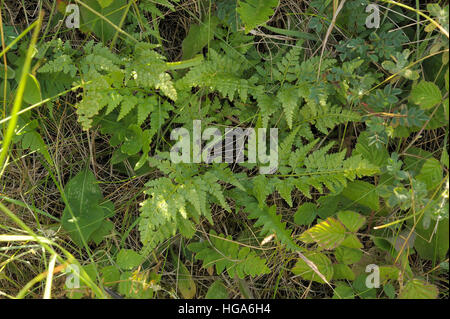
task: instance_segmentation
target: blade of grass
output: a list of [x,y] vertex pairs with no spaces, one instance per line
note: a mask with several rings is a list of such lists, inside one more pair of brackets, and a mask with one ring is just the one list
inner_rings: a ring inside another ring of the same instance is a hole
[[27,76],[31,66],[31,62],[34,51],[34,48],[38,38],[39,32],[41,27],[44,14],[41,12],[38,19],[36,24],[35,24],[33,33],[28,50],[27,51],[24,63],[20,80],[14,102],[11,114],[11,119],[9,124],[4,138],[2,144],[2,149],[0,155],[0,168],[2,168],[2,172],[0,174],[0,179],[2,178],[3,172],[3,167],[6,163],[5,161],[12,138],[14,134],[14,130],[17,123],[18,117],[17,113],[19,112],[23,100],[23,96],[25,91],[26,83]]

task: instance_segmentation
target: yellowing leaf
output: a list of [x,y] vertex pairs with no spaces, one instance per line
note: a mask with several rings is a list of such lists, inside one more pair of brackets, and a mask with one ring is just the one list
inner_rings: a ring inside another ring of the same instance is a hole
[[299,239],[306,243],[311,243],[315,242],[321,247],[325,249],[333,249],[337,247],[345,238],[346,232],[345,227],[337,220],[331,217],[324,221],[314,226],[302,234]]

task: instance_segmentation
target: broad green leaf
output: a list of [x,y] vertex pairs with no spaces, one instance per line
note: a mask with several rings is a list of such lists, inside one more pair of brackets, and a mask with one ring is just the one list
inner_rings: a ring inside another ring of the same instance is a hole
[[112,4],[112,2],[115,0],[97,0],[102,8],[105,8]]
[[144,257],[133,250],[129,249],[121,249],[118,254],[116,258],[116,263],[118,267],[124,270],[130,270],[137,267],[138,266],[143,262],[144,258]]
[[350,248],[361,249],[364,247],[355,234],[349,234],[344,240],[343,242],[342,240],[341,246],[349,247]]
[[398,280],[400,274],[400,270],[396,267],[391,265],[387,265],[383,266],[380,266],[379,269],[380,279],[381,283],[384,283],[391,280]]
[[362,273],[353,281],[352,285],[356,293],[355,295],[363,299],[375,299],[377,291],[373,288],[368,288],[366,284],[366,279],[368,275],[369,274],[363,273]]
[[[6,68],[7,70],[7,79],[14,79],[16,75],[15,71],[9,66],[8,64]],[[5,68],[4,64],[0,63],[0,79],[4,79],[5,77]],[[3,86],[1,89],[3,90]]]
[[312,203],[305,203],[300,206],[294,216],[294,222],[299,225],[309,225],[313,222],[316,217],[317,206]]
[[88,169],[84,169],[67,183],[64,191],[69,205],[64,210],[63,215],[61,220],[63,228],[67,231],[73,240],[77,245],[82,246],[83,239],[88,242],[92,233],[100,227],[104,219],[106,209],[99,204],[103,200],[103,196],[93,173]]
[[229,295],[227,290],[225,286],[221,280],[217,280],[210,286],[207,293],[205,297],[205,299],[229,299]]
[[400,293],[398,297],[400,299],[435,299],[438,297],[439,291],[437,287],[422,280],[417,278],[416,278],[407,282]]
[[383,286],[383,290],[386,295],[387,296],[391,299],[394,299],[396,295],[396,292],[394,286],[391,284],[389,283]]
[[238,0],[238,8],[236,9],[245,25],[245,32],[248,33],[256,27],[265,23],[274,13],[274,9],[278,4],[278,0]]
[[25,91],[23,96],[23,100],[27,103],[31,104],[35,104],[41,101],[42,99],[40,84],[39,83],[35,76],[31,74],[27,74],[26,81],[26,86]]
[[[118,27],[122,17],[126,9],[127,2],[126,0],[102,0],[102,4],[106,6],[104,7],[100,4],[99,0],[83,0],[84,3],[92,9],[96,11],[98,14],[94,13],[90,10],[83,6],[80,6],[80,15],[81,21],[80,30],[87,32],[92,32],[104,42],[111,40],[117,31],[113,26],[103,18],[107,18],[110,22]],[[108,5],[107,5],[109,1],[112,2]]]
[[347,265],[353,264],[358,262],[361,258],[363,254],[361,250],[350,248],[343,246],[341,246],[336,249],[335,254],[336,259],[341,263]]
[[311,243],[315,242],[321,247],[325,249],[334,249],[345,239],[346,231],[345,227],[337,220],[331,217],[324,221],[314,226],[306,231],[302,233],[299,239],[306,243]]
[[380,207],[379,202],[379,198],[374,185],[367,182],[362,181],[358,181],[349,182],[346,187],[341,194],[354,202],[368,207],[375,211],[378,211]]
[[216,16],[212,16],[210,20],[208,17],[204,21],[199,24],[191,24],[189,30],[188,34],[182,43],[182,50],[183,54],[182,59],[185,60],[193,58],[198,53],[214,38],[215,30],[219,21]]
[[449,247],[449,219],[441,219],[436,228],[436,221],[432,221],[428,228],[426,230],[420,220],[415,229],[417,235],[414,243],[414,247],[418,253],[420,257],[428,260],[432,260],[434,264],[435,263],[444,259],[448,251]]
[[178,276],[177,278],[178,282],[178,288],[182,295],[184,299],[191,299],[195,297],[196,291],[196,286],[194,281],[189,271],[185,265],[179,260],[178,261],[178,270],[177,268]]
[[120,277],[120,273],[119,269],[116,266],[112,265],[111,266],[107,266],[101,269],[103,284],[107,286],[115,286],[119,283]]
[[[307,252],[303,255],[308,259],[313,263],[314,263],[320,273],[329,281],[330,281],[333,276],[333,269],[332,264],[329,258],[325,255],[321,253],[317,252]],[[325,283],[303,259],[299,258],[296,264],[291,270],[295,275],[299,275],[305,280],[310,280],[315,281],[321,283]]]
[[43,155],[47,162],[51,165],[52,161],[46,145],[44,141],[39,133],[33,130],[33,131],[28,132],[23,135],[22,143],[22,147],[26,149],[27,148],[28,148],[32,151],[34,151],[38,152]]
[[346,265],[342,264],[333,264],[333,279],[336,280],[353,280],[355,279],[355,275],[351,269],[351,268]]
[[96,244],[98,245],[99,244],[103,241],[104,237],[110,234],[111,230],[114,229],[114,223],[108,220],[104,220],[100,226],[97,230],[93,232],[90,239]]
[[336,285],[334,294],[333,295],[332,299],[354,299],[354,292],[352,287],[347,284],[343,282],[338,282]]
[[423,110],[429,109],[441,102],[442,95],[440,90],[433,82],[422,81],[413,88],[410,95],[410,101],[420,106]]
[[348,230],[352,232],[356,232],[365,224],[366,220],[366,218],[355,212],[351,211],[339,211],[337,215],[339,220],[346,226]]
[[419,174],[417,175],[416,179],[423,182],[427,185],[427,190],[432,190],[438,186],[441,182],[443,177],[443,171],[440,162],[436,159],[432,158],[428,158],[424,163],[421,169]]

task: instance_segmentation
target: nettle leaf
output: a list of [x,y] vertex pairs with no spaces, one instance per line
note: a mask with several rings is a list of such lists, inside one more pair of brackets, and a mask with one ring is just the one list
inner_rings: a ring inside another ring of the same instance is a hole
[[256,27],[265,23],[274,13],[274,9],[278,4],[278,0],[239,0],[238,4],[238,8],[236,9],[245,25],[246,34],[252,30]]
[[319,246],[325,249],[333,249],[337,247],[345,238],[346,234],[346,230],[344,226],[337,220],[331,217],[324,221],[314,226],[306,231],[302,233],[299,239],[306,243],[312,243],[316,242]]
[[437,287],[422,280],[417,278],[416,278],[407,282],[406,284],[400,293],[398,297],[400,299],[435,299],[438,297],[439,291]]
[[[81,247],[83,246],[83,239],[87,243],[92,239],[92,235],[98,231],[105,233],[105,228],[108,225],[103,225],[105,218],[112,216],[114,213],[114,206],[111,201],[109,204],[103,203],[103,196],[94,175],[90,170],[86,168],[69,181],[64,189],[65,195],[69,204],[64,210],[63,215],[61,220],[63,228],[68,232],[74,242]],[[96,236],[94,241],[99,242],[99,237]]]
[[[317,252],[305,252],[304,256],[312,262],[317,268],[320,273],[329,281],[330,281],[333,276],[333,267],[331,261],[325,254]],[[314,281],[320,283],[325,283],[325,281],[321,278],[318,275],[303,259],[299,258],[296,264],[291,270],[295,275],[299,275],[305,280],[309,280]]]
[[356,232],[365,224],[366,220],[367,219],[359,214],[352,211],[339,211],[337,215],[339,220],[352,232]]
[[442,95],[440,90],[433,82],[422,81],[413,88],[410,95],[410,101],[420,106],[423,110],[429,109],[442,101]]

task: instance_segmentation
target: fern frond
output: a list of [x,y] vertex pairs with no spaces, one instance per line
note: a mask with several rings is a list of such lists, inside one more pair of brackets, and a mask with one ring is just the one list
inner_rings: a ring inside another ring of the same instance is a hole
[[[141,220],[139,224],[139,228],[144,246],[144,251],[148,251],[154,248],[164,240],[175,234],[177,230],[184,231],[189,233],[189,229],[186,229],[186,224],[191,225],[189,219],[192,218],[198,222],[200,216],[205,216],[211,224],[213,223],[210,206],[213,202],[208,195],[213,196],[224,209],[231,211],[223,194],[221,187],[218,183],[218,178],[208,171],[203,175],[199,175],[192,178],[188,178],[184,177],[184,180],[174,183],[170,178],[164,177],[151,181],[146,184],[147,189],[144,193],[149,197],[141,204]],[[164,171],[169,172],[169,175],[173,175],[173,167],[169,162],[162,166]],[[167,231],[161,234],[160,227],[164,227]],[[179,178],[181,174],[177,174]]]
[[244,103],[247,100],[249,93],[255,89],[256,78],[244,79],[242,73],[245,68],[241,61],[236,60],[227,55],[220,56],[216,51],[210,49],[210,60],[206,61],[200,65],[192,68],[183,79],[178,82],[180,86],[184,88],[201,87],[207,88],[213,91],[216,90],[232,102],[237,94]]
[[226,270],[231,279],[236,276],[242,279],[247,275],[254,276],[270,273],[270,269],[266,266],[266,260],[260,257],[248,247],[240,247],[240,245],[232,240],[231,236],[226,237],[221,233],[218,237],[215,232],[211,230],[210,234],[209,241],[205,241],[189,244],[187,248],[196,253],[195,258],[197,260],[202,260],[203,268],[207,268],[215,265],[217,274],[221,274]]
[[324,134],[328,134],[329,130],[331,130],[338,125],[350,121],[360,121],[361,117],[358,113],[343,108],[338,106],[330,106],[330,104],[322,105],[318,103],[308,102],[300,111],[300,122],[306,122],[310,124],[315,126],[318,130]]

